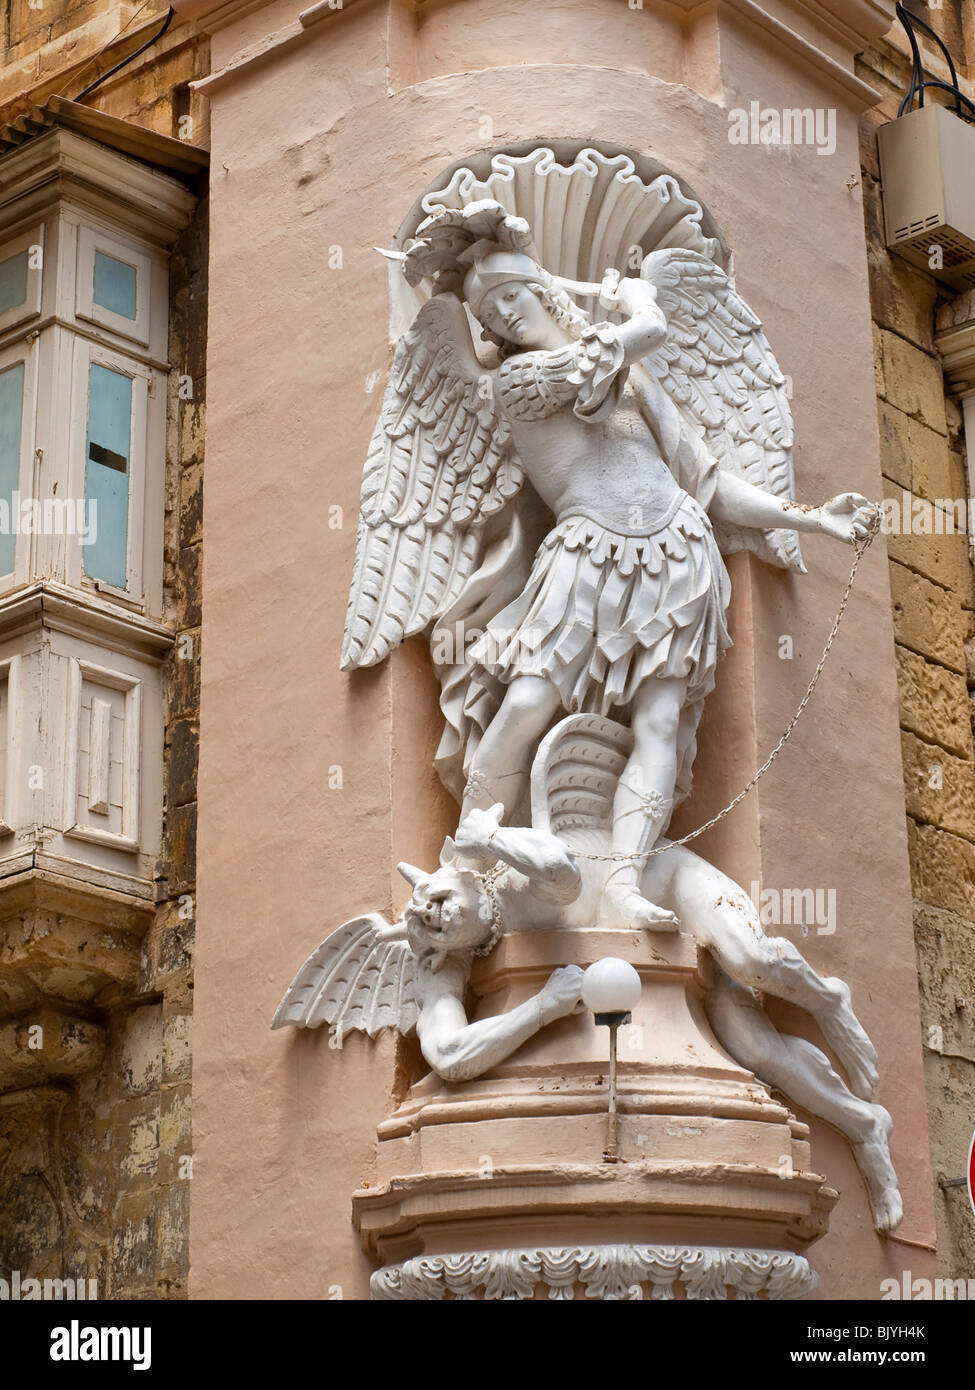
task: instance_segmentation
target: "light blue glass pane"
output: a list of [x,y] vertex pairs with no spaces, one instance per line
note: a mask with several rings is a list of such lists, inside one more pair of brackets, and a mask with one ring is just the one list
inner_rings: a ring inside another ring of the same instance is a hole
[[23,304],[27,295],[28,252],[25,250],[0,262],[0,314],[11,308]]
[[94,275],[93,298],[95,303],[121,316],[134,321],[136,317],[136,272],[133,267],[96,250],[94,261]]
[[9,574],[14,568],[16,538],[12,494],[18,489],[23,405],[24,365],[20,363],[0,374],[0,574]]
[[86,574],[123,588],[128,584],[126,566],[132,390],[131,378],[92,363],[89,376],[88,423],[86,450],[86,500],[95,507],[89,509],[89,519],[96,538],[82,549]]

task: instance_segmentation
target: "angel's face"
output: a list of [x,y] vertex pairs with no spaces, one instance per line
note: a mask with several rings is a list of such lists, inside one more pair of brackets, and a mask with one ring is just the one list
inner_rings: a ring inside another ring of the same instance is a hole
[[440,867],[435,873],[415,881],[411,898],[404,912],[404,919],[410,944],[417,953],[431,949],[449,954],[475,948],[489,936],[492,923],[490,905],[478,889],[474,872],[452,867]]
[[478,317],[484,326],[498,337],[523,348],[548,348],[562,345],[563,339],[552,317],[534,291],[525,282],[513,281],[495,287],[486,293],[479,306]]

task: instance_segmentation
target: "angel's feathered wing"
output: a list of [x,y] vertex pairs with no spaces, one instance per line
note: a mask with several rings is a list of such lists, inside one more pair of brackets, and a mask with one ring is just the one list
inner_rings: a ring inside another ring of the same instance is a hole
[[382,1027],[394,1027],[406,1036],[414,1028],[418,1015],[415,993],[415,956],[406,940],[380,940],[379,931],[388,925],[379,914],[369,914],[350,920],[335,930],[302,965],[278,1006],[271,1024],[272,1030],[288,1025],[310,1029],[328,1023],[335,1048],[341,1048],[344,1034],[358,1028],[373,1038]]
[[489,372],[477,361],[463,305],[454,294],[444,293],[429,299],[397,346],[389,381],[364,468],[355,559],[342,654],[343,669],[377,664],[405,637],[423,632],[434,618],[455,600],[479,561],[483,523],[517,493],[524,479],[508,428],[496,410]]
[[[682,248],[656,251],[644,259],[640,276],[657,287],[659,304],[668,319],[668,334],[663,344],[645,359],[645,364],[723,469],[783,499],[794,498],[793,445],[795,432],[784,379],[758,319],[741,298],[726,273],[702,254]],[[721,550],[727,553],[748,548],[768,562],[784,568],[804,570],[796,532],[782,529],[762,532],[721,523],[714,526]]]

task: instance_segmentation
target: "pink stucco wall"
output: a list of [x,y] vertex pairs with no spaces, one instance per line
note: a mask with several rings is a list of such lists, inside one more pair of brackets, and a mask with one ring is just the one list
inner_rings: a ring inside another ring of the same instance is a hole
[[[195,1161],[191,1213],[192,1296],[363,1297],[369,1270],[350,1222],[350,1192],[371,1172],[376,1124],[392,1103],[394,1042],[351,1037],[338,1055],[323,1036],[270,1033],[267,1022],[295,967],[333,927],[361,911],[402,903],[395,860],[433,861],[452,814],[429,766],[439,727],[423,645],[410,643],[385,668],[348,677],[338,670],[361,466],[391,356],[385,271],[372,246],[387,243],[417,196],[462,155],[530,137],[575,136],[613,142],[666,163],[704,199],[734,252],[739,288],[762,318],[783,369],[794,381],[799,496],[812,502],[846,489],[881,495],[860,191],[847,183],[858,167],[856,98],[760,31],[728,17],[683,36],[671,5],[634,14],[604,0],[558,6],[559,42],[522,14],[513,48],[511,6],[478,5],[473,29],[461,4],[437,7],[418,30],[401,7],[362,2],[284,43],[277,53],[212,83],[212,220],[199,853],[199,915],[194,1054]],[[908,1210],[900,1235],[920,1248],[880,1240],[873,1232],[864,1191],[845,1140],[814,1120],[813,1163],[842,1193],[828,1236],[810,1252],[826,1297],[878,1297],[881,1277],[906,1267],[924,1274],[933,1232],[887,570],[880,542],[869,557],[814,706],[771,774],[728,824],[701,845],[745,886],[836,888],[839,924],[833,936],[790,933],[819,971],[844,977],[882,1059],[881,1101],[894,1113],[893,1151]],[[782,731],[815,665],[847,574],[851,554],[819,538],[805,542],[808,576],[790,577],[742,559],[734,565],[736,647],[709,712],[688,826],[712,812],[745,781]],[[729,144],[726,105],[836,107],[839,145],[833,156]],[[297,5],[270,4],[214,34],[214,69],[295,19]],[[644,20],[646,43],[624,38],[630,62],[620,64],[621,10],[627,25]],[[815,1037],[809,1020],[781,1010],[790,1027]],[[794,637],[794,660],[778,659],[779,635]],[[329,529],[331,506],[344,508],[343,528]]]

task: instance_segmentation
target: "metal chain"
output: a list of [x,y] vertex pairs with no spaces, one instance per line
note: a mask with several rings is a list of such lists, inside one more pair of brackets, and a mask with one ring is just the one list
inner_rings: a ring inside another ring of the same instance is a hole
[[769,756],[742,790],[722,810],[696,829],[677,839],[642,852],[630,853],[588,854],[573,850],[574,857],[590,860],[620,863],[648,859],[673,847],[682,845],[696,838],[727,816],[751,791],[770,768],[787,742],[811,698],[822,673],[848,604],[860,562],[880,528],[882,511],[878,506],[872,517],[868,534],[859,542],[854,541],[855,555],[837,613],[817,667],[795,712]]

